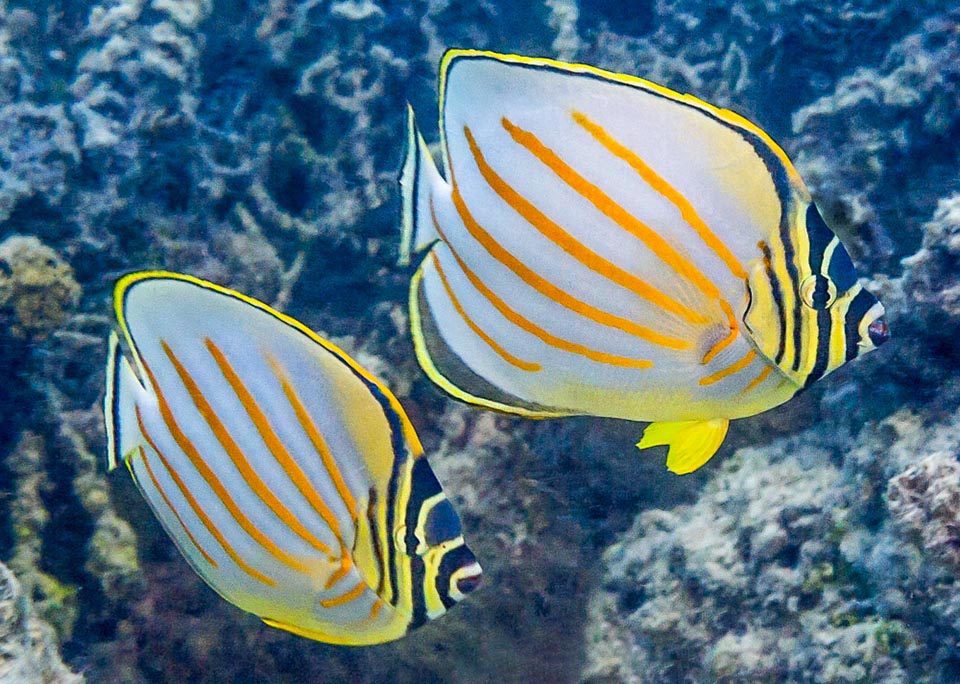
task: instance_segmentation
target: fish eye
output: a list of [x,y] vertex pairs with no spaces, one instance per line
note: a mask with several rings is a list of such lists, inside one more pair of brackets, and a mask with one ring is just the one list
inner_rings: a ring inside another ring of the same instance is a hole
[[831,279],[820,274],[813,274],[808,276],[800,283],[799,290],[801,301],[809,308],[816,310],[824,310],[830,307],[836,299],[837,295],[837,287]]

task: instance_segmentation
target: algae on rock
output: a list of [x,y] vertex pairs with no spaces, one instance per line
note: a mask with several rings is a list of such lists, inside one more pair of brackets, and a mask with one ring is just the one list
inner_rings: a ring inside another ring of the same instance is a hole
[[0,317],[5,313],[10,317],[6,327],[14,337],[24,340],[42,339],[65,323],[69,309],[75,305],[80,295],[80,287],[74,279],[72,266],[62,260],[56,252],[32,236],[12,236],[0,243]]

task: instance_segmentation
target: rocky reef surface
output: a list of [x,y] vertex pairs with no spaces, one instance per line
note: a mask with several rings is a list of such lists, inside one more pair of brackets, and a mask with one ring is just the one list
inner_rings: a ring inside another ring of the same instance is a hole
[[[0,560],[7,565],[3,594],[27,596],[1,625],[46,624],[38,647],[54,681],[73,681],[51,653],[59,644],[66,664],[92,682],[649,682],[943,682],[960,680],[960,467],[960,336],[960,7],[944,1],[825,3],[809,0],[622,3],[611,0],[483,0],[272,0],[228,3],[209,0],[0,0],[0,488]],[[680,479],[665,472],[661,458],[635,452],[638,424],[588,419],[533,423],[472,411],[441,396],[417,369],[407,334],[404,270],[397,268],[397,173],[406,99],[416,107],[425,131],[435,130],[436,68],[444,49],[452,45],[556,56],[638,74],[735,109],[757,121],[784,145],[890,314],[894,341],[773,412],[734,424],[724,450],[702,472]],[[405,405],[487,571],[487,586],[450,614],[394,645],[350,650],[309,642],[264,626],[216,597],[179,557],[126,476],[106,477],[99,403],[112,281],[125,271],[152,267],[188,271],[274,303],[331,337],[392,386]]]
[[21,684],[82,684],[84,678],[70,672],[58,655],[54,630],[51,626],[36,616],[29,597],[25,595],[14,574],[0,562],[0,681]]

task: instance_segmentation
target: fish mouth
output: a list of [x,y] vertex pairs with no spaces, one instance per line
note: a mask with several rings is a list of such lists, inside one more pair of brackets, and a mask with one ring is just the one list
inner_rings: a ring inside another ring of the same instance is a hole
[[877,348],[888,341],[890,336],[889,327],[884,317],[880,317],[869,324],[867,331],[868,336],[872,344]]
[[464,596],[478,589],[482,584],[482,570],[477,562],[475,562],[461,571],[463,574],[455,579],[456,590]]

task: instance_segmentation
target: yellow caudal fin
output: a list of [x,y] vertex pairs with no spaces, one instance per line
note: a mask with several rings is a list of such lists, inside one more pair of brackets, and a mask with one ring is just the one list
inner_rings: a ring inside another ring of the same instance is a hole
[[668,445],[667,467],[670,471],[680,475],[691,473],[703,466],[717,452],[725,437],[730,422],[726,418],[703,421],[654,422],[645,429],[642,439],[636,446],[641,449],[659,445]]

